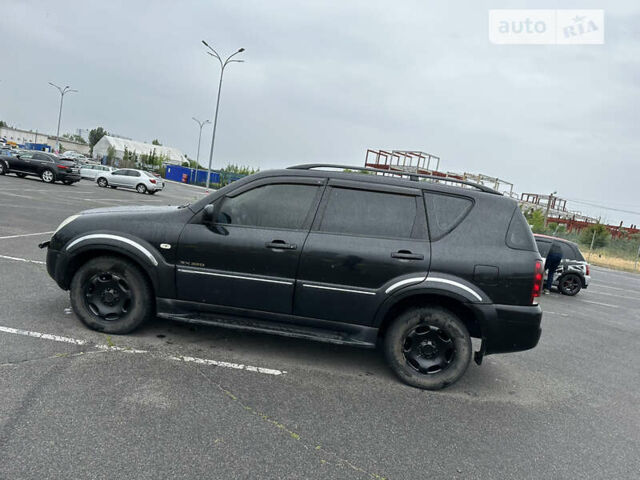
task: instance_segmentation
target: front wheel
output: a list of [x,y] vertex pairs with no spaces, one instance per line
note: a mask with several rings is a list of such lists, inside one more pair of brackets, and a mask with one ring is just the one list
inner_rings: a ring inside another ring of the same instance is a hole
[[41,178],[43,182],[48,183],[52,183],[55,181],[55,177],[53,172],[49,169],[45,169],[41,174]]
[[566,274],[560,278],[558,283],[558,287],[561,293],[568,296],[574,296],[580,291],[582,287],[582,283],[581,279],[578,275],[574,274]]
[[97,180],[97,182],[98,186],[104,188],[108,186],[108,181],[104,178],[102,177]]
[[145,194],[147,191],[147,187],[143,184],[138,184],[136,188],[137,192],[141,194]]
[[387,362],[396,375],[405,383],[422,389],[437,390],[456,382],[467,370],[471,358],[472,348],[469,334],[463,322],[451,312],[443,308],[434,306],[428,306],[417,308],[411,308],[400,314],[389,327],[384,338],[384,351]]
[[132,331],[152,316],[154,300],[151,287],[143,272],[133,263],[120,257],[110,256],[103,256],[92,259],[80,267],[73,277],[70,288],[70,296],[72,308],[81,321],[90,328],[101,332],[117,334],[124,334]]

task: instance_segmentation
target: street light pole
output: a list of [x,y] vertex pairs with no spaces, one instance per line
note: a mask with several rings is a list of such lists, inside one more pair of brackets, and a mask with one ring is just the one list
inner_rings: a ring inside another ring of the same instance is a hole
[[200,147],[201,143],[202,129],[205,124],[212,123],[208,120],[201,121],[194,117],[191,118],[199,125],[199,136],[197,149],[196,168],[195,178],[196,184],[198,178],[199,160]]
[[59,114],[58,118],[57,131],[56,137],[57,143],[56,152],[60,153],[59,152],[60,146],[60,138],[59,140],[60,133],[61,117],[63,104],[64,94],[72,92],[78,92],[77,90],[71,89],[68,85],[63,88],[56,85],[51,82],[47,82],[52,86],[59,90],[61,96],[60,101]]
[[209,189],[211,173],[212,162],[214,147],[217,124],[219,106],[222,82],[223,78],[224,70],[228,64],[233,62],[242,63],[244,60],[236,60],[231,58],[240,53],[241,53],[246,49],[241,48],[232,54],[223,61],[219,54],[210,46],[208,45],[206,41],[202,40],[202,42],[209,50],[207,53],[218,60],[221,66],[221,70],[217,95],[215,114],[214,118],[212,138],[209,159],[207,180],[206,184],[206,188]]

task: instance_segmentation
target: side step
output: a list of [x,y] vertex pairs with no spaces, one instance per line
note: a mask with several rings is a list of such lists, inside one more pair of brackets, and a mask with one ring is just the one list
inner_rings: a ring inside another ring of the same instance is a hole
[[157,313],[158,317],[165,319],[194,324],[223,327],[233,329],[265,333],[288,337],[300,338],[333,344],[354,346],[366,348],[375,348],[377,330],[369,327],[353,325],[344,326],[350,328],[353,332],[329,330],[307,326],[255,319],[240,318],[219,314],[200,312],[198,314],[166,313]]

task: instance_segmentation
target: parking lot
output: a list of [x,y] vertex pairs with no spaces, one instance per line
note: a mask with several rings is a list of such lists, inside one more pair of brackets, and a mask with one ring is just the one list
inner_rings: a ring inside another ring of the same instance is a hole
[[64,218],[85,209],[116,205],[160,205],[185,203],[205,194],[202,189],[171,183],[154,197],[124,190],[103,189],[86,180],[70,187],[7,175],[0,178],[0,478],[428,478],[638,478],[640,466],[640,276],[592,267],[593,285],[573,298],[554,294],[541,298],[544,313],[542,339],[533,351],[486,357],[482,366],[472,365],[460,382],[441,392],[422,391],[402,384],[388,370],[379,352],[258,334],[155,320],[129,336],[109,336],[86,329],[70,310],[68,293],[61,291],[45,272],[45,253],[36,244],[47,239]]

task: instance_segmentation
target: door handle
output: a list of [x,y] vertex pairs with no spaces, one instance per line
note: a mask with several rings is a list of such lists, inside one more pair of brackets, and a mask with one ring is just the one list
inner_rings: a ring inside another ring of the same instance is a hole
[[293,250],[297,249],[297,245],[295,244],[289,244],[282,240],[274,240],[271,242],[267,242],[265,245],[266,248],[275,249],[280,249]]
[[394,258],[408,260],[423,260],[425,255],[421,254],[414,254],[410,251],[408,250],[400,250],[397,252],[391,253],[391,257]]

